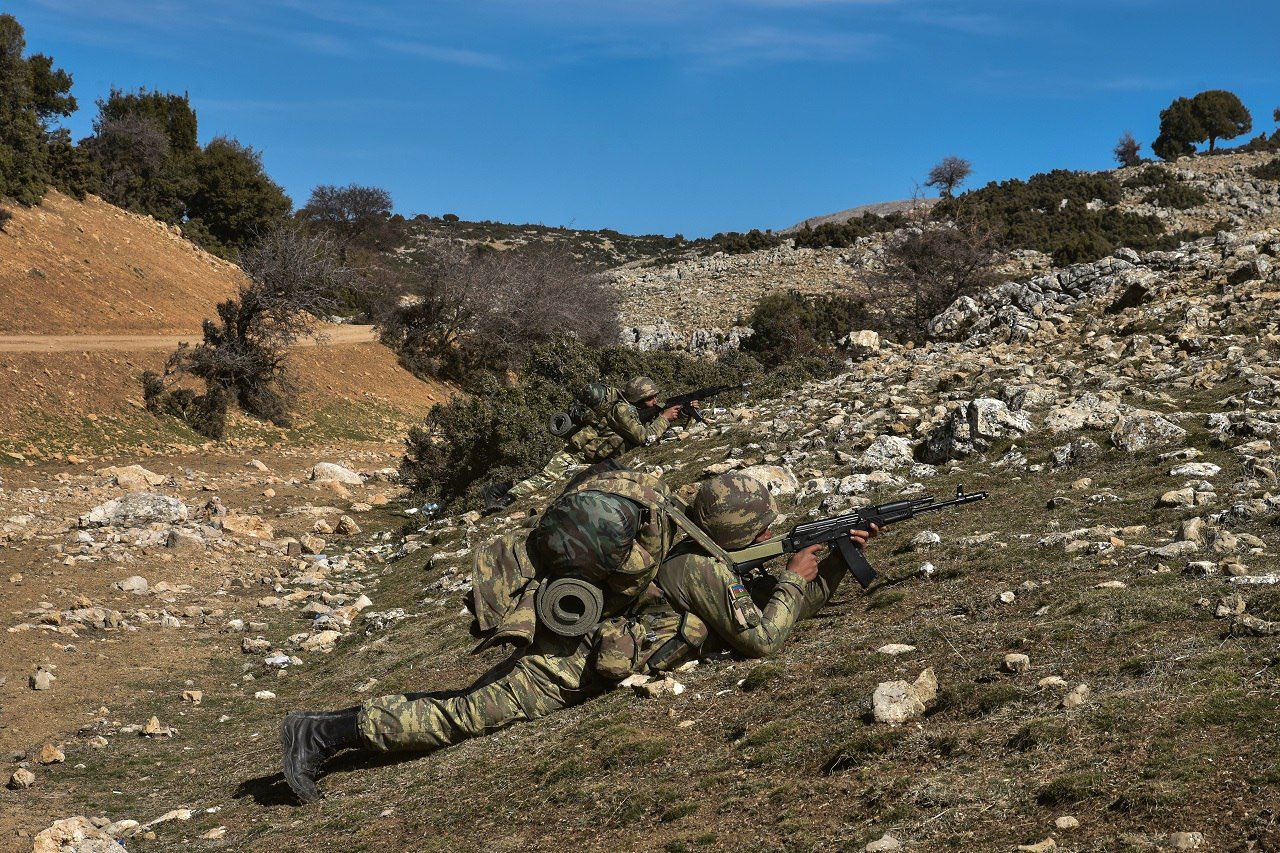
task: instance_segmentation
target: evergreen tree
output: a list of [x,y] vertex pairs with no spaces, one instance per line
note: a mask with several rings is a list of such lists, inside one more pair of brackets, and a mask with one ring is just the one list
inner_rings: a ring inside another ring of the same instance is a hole
[[232,250],[248,246],[256,235],[264,233],[290,212],[292,203],[282,188],[266,175],[258,152],[228,137],[217,137],[207,145],[195,162],[195,187],[187,212],[195,232],[208,234],[217,244],[205,248]]
[[197,117],[190,104],[188,96],[143,89],[133,92],[113,88],[107,99],[98,101],[99,115],[95,122],[95,131],[105,122],[133,117],[146,119],[160,127],[166,134],[170,149],[176,156],[194,154],[198,152]]
[[1248,132],[1252,129],[1252,119],[1248,110],[1234,93],[1224,90],[1209,90],[1197,94],[1192,100],[1192,105],[1199,119],[1200,124],[1209,142],[1209,151],[1214,151],[1217,139],[1232,139]]
[[1172,160],[1195,153],[1195,144],[1203,141],[1208,137],[1190,98],[1179,97],[1160,113],[1160,134],[1152,144],[1153,153],[1165,160]]
[[12,15],[2,14],[0,18],[0,197],[8,196],[24,204],[39,203],[51,179],[49,158],[50,124],[56,117],[68,115],[76,109],[76,101],[70,94],[72,79],[67,72],[53,67],[53,59],[40,53],[24,57],[26,44],[23,28]]

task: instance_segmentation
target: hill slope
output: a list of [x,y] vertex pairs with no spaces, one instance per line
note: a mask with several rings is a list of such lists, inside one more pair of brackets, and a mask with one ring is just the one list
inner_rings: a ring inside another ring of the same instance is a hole
[[[723,469],[767,465],[794,520],[900,494],[948,494],[958,483],[992,492],[987,501],[889,533],[868,552],[884,579],[867,594],[848,586],[769,663],[715,658],[677,676],[685,691],[646,701],[623,689],[568,711],[409,762],[338,761],[324,782],[331,798],[301,812],[289,806],[272,734],[285,708],[340,707],[375,693],[458,687],[500,659],[497,651],[471,657],[462,608],[472,547],[525,520],[525,504],[505,517],[443,519],[403,539],[348,539],[321,562],[257,556],[254,571],[214,593],[181,593],[171,609],[203,659],[132,677],[133,691],[65,740],[66,764],[38,768],[35,788],[2,795],[22,804],[27,832],[71,814],[148,822],[182,806],[193,814],[140,830],[118,826],[139,849],[185,849],[201,837],[241,850],[473,849],[522,850],[855,850],[889,832],[909,850],[1003,850],[1048,839],[1071,850],[1276,850],[1280,722],[1280,599],[1273,584],[1278,532],[1280,293],[1280,228],[1238,228],[1170,252],[1130,253],[1044,274],[953,307],[935,325],[945,341],[912,348],[884,346],[838,376],[715,418],[715,426],[676,431],[637,460],[681,486]],[[869,714],[876,684],[915,676],[933,669],[940,691],[923,718],[892,728]],[[124,727],[155,715],[180,727],[175,739],[137,737]],[[108,650],[114,631],[81,629],[78,647]],[[101,493],[66,492],[62,512],[83,512]],[[185,680],[204,691],[200,706],[181,700]],[[329,611],[367,595],[365,615]],[[361,523],[390,533],[397,519],[388,514]],[[25,618],[33,623],[59,615],[42,605]],[[277,650],[299,658],[279,677]],[[120,558],[156,559],[119,544]],[[342,633],[332,653],[316,638]],[[248,502],[261,482],[240,484]],[[166,637],[154,622],[138,629]]]
[[159,334],[196,332],[218,302],[234,294],[242,275],[235,265],[207,253],[181,237],[175,229],[149,217],[131,214],[90,195],[82,203],[53,190],[40,205],[30,208],[8,206],[13,215],[0,234],[0,334]]

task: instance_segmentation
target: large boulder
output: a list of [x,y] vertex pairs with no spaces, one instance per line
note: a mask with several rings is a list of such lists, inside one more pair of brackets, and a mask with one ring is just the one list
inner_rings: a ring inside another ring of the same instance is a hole
[[1131,453],[1150,449],[1170,446],[1182,442],[1187,436],[1186,430],[1156,412],[1144,410],[1133,410],[1119,418],[1111,434],[1111,441],[1118,448]]
[[126,849],[110,835],[83,816],[76,816],[56,821],[48,828],[36,835],[31,853],[127,853]]
[[99,475],[112,477],[116,485],[130,492],[143,492],[161,485],[165,482],[166,478],[137,464],[128,466],[106,468],[99,471]]
[[912,445],[905,439],[899,436],[879,435],[855,462],[856,470],[870,472],[910,466],[914,461]]
[[1090,393],[1086,393],[1065,405],[1053,409],[1045,417],[1044,426],[1051,433],[1077,432],[1083,429],[1109,429],[1114,426],[1120,414],[1120,405],[1117,400]]
[[101,526],[124,527],[140,527],[155,523],[171,525],[188,521],[189,511],[186,505],[176,498],[153,493],[139,492],[109,501],[94,508],[78,520],[81,527]]
[[359,474],[346,467],[334,463],[322,462],[316,464],[311,471],[310,480],[317,482],[335,482],[345,485],[362,485],[364,481]]
[[1025,414],[1011,410],[1003,401],[991,398],[980,398],[953,409],[926,440],[922,453],[922,461],[931,464],[941,464],[949,460],[964,458],[972,453],[986,450],[996,440],[1020,436],[1032,430],[1032,423]]
[[759,480],[775,495],[794,495],[799,489],[799,482],[794,474],[788,467],[773,465],[756,465],[742,469],[741,473]]

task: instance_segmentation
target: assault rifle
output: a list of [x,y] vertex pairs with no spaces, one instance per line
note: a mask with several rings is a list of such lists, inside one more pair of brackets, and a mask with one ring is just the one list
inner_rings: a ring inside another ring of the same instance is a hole
[[680,416],[700,422],[705,422],[698,407],[693,403],[705,400],[726,392],[745,389],[749,386],[750,382],[743,382],[738,384],[714,386],[667,398],[665,402],[641,408],[639,414],[641,422],[648,423],[658,416],[664,411],[674,406],[678,406]]
[[847,535],[851,529],[869,531],[872,523],[881,529],[921,514],[947,509],[984,499],[989,495],[985,492],[966,493],[958,485],[954,499],[939,501],[932,497],[900,500],[859,509],[849,513],[796,525],[788,533],[728,554],[739,574],[743,574],[762,565],[773,557],[791,554],[817,544],[836,543],[851,573],[865,590],[877,575],[861,550],[854,545]]

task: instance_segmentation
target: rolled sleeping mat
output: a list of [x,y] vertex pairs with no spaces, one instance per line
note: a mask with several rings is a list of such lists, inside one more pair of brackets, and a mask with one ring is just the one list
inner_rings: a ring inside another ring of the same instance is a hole
[[575,423],[571,415],[566,412],[558,412],[552,416],[549,427],[551,434],[558,437],[566,436],[574,430]]
[[563,577],[545,583],[538,592],[535,604],[538,619],[547,629],[560,636],[569,637],[581,636],[591,631],[599,623],[604,607],[603,591],[592,584],[579,578]]

